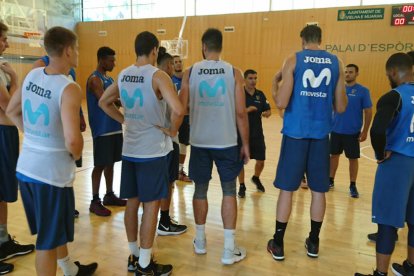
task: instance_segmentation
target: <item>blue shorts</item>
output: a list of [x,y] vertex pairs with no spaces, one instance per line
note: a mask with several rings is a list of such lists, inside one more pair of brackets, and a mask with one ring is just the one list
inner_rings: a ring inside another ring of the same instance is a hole
[[276,177],[274,183],[275,187],[285,191],[296,191],[299,187],[304,174],[306,174],[308,185],[311,190],[317,192],[327,192],[329,189],[329,170],[330,168],[329,141],[328,137],[321,139],[295,139],[285,135],[283,135],[279,160],[276,173]]
[[414,158],[403,155],[393,152],[390,158],[382,163],[379,164],[376,172],[372,203],[372,220],[374,223],[387,225],[403,229],[405,220],[410,224],[414,224]]
[[36,247],[37,250],[51,250],[63,245],[74,240],[74,193],[72,187],[59,188],[45,183],[41,184],[19,181],[21,195],[29,226],[32,234],[37,234]]
[[243,160],[240,159],[240,150],[238,146],[221,149],[202,148],[193,146],[191,146],[191,151],[189,165],[189,177],[196,183],[207,183],[211,178],[213,164],[213,160],[217,168],[221,183],[222,182],[229,182],[235,180],[243,167]]
[[169,182],[170,184],[177,180],[178,180],[179,168],[179,157],[180,153],[179,148],[179,144],[173,142],[173,151],[172,151],[167,155],[169,168]]
[[167,155],[163,157],[155,158],[148,161],[140,162],[134,162],[124,159],[122,161],[121,179],[120,198],[138,198],[140,202],[150,202],[167,198],[168,194],[168,160]]
[[17,199],[18,189],[18,185],[16,177],[16,169],[19,152],[19,136],[17,128],[14,126],[10,126],[0,125],[0,201],[11,202],[15,202]]

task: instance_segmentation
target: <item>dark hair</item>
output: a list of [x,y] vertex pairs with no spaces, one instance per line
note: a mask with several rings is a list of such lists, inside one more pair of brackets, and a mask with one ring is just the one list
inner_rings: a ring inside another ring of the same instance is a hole
[[5,32],[6,33],[8,30],[8,26],[6,25],[2,22],[0,22],[0,36],[3,36]]
[[176,58],[177,58],[177,57],[181,59],[181,56],[179,55],[174,55],[171,57]]
[[74,47],[77,41],[77,37],[75,33],[70,30],[63,27],[56,26],[58,27],[53,27],[47,31],[44,37],[44,44],[46,51],[49,56],[61,56],[65,48],[70,47]]
[[305,27],[304,27],[300,33],[300,36],[305,42],[310,43],[321,43],[322,35],[322,31],[320,27],[316,25],[309,25]]
[[157,63],[159,65],[165,62],[165,61],[173,59],[173,57],[168,53],[167,52],[165,47],[161,46],[160,46],[158,50],[158,54]]
[[257,74],[257,72],[255,70],[251,69],[247,69],[244,73],[244,78],[246,79],[249,74]]
[[386,70],[394,68],[396,68],[402,71],[407,71],[412,70],[413,62],[413,61],[409,55],[404,53],[396,53],[392,55],[391,55],[387,61],[386,64]]
[[204,33],[202,37],[202,43],[206,46],[209,51],[220,52],[221,52],[222,48],[222,44],[223,38],[221,31],[217,29],[212,28],[208,28]]
[[98,62],[101,59],[103,59],[109,56],[113,56],[115,55],[115,51],[112,49],[108,47],[104,46],[105,47],[100,47],[97,52],[97,56]]
[[411,52],[407,52],[407,56],[408,54],[411,58],[414,64],[414,51],[409,51]]
[[350,64],[346,65],[346,68],[353,67],[351,68],[355,68],[355,70],[358,74],[359,70],[359,67],[357,65],[353,64]]
[[154,48],[158,48],[159,46],[159,42],[157,38],[153,33],[146,31],[140,33],[136,36],[135,43],[135,52],[137,56],[148,56]]

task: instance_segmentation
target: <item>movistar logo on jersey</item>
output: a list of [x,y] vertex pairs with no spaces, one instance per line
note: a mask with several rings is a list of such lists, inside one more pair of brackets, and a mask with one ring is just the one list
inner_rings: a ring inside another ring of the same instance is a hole
[[221,93],[223,96],[226,92],[226,84],[224,80],[225,79],[220,78],[215,84],[214,86],[210,86],[210,84],[206,81],[202,81],[199,86],[199,94],[202,99],[204,96],[205,95],[210,98],[214,97],[216,96],[218,91],[221,91]]
[[121,98],[125,104],[125,108],[128,109],[132,109],[135,105],[136,102],[139,101],[139,106],[141,106],[142,107],[144,103],[144,99],[142,91],[138,88],[136,89],[135,89],[131,97],[128,94],[127,90],[123,89],[121,91]]
[[37,123],[38,119],[43,116],[43,125],[48,126],[50,121],[50,117],[49,110],[46,104],[43,103],[39,105],[39,106],[36,111],[33,111],[31,102],[28,98],[24,103],[23,114],[25,122],[26,121],[33,125]]
[[304,72],[302,80],[303,86],[304,88],[308,88],[308,86],[313,87],[311,88],[316,88],[320,87],[323,81],[325,80],[325,84],[327,87],[330,83],[331,79],[331,70],[328,68],[324,68],[317,77],[315,74],[313,70],[312,69],[308,69]]

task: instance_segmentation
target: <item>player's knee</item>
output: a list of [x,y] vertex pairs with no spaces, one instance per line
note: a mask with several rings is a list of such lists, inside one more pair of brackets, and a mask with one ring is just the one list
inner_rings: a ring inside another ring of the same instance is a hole
[[236,196],[236,180],[234,179],[235,180],[225,182],[221,182],[223,194],[223,196]]
[[208,186],[208,182],[204,183],[195,183],[195,188],[194,192],[193,199],[203,199],[201,200],[207,199]]
[[388,225],[378,224],[378,234],[376,244],[376,252],[382,254],[387,255],[391,255],[394,250],[395,246],[395,242],[397,233],[397,228]]

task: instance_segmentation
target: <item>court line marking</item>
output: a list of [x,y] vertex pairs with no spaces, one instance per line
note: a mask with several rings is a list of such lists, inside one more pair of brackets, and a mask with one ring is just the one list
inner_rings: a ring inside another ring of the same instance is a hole
[[367,148],[372,147],[368,145],[367,146],[361,147],[360,153],[361,151],[361,156],[371,161],[376,162],[377,162],[377,160],[372,158],[371,158],[363,153],[363,150]]

